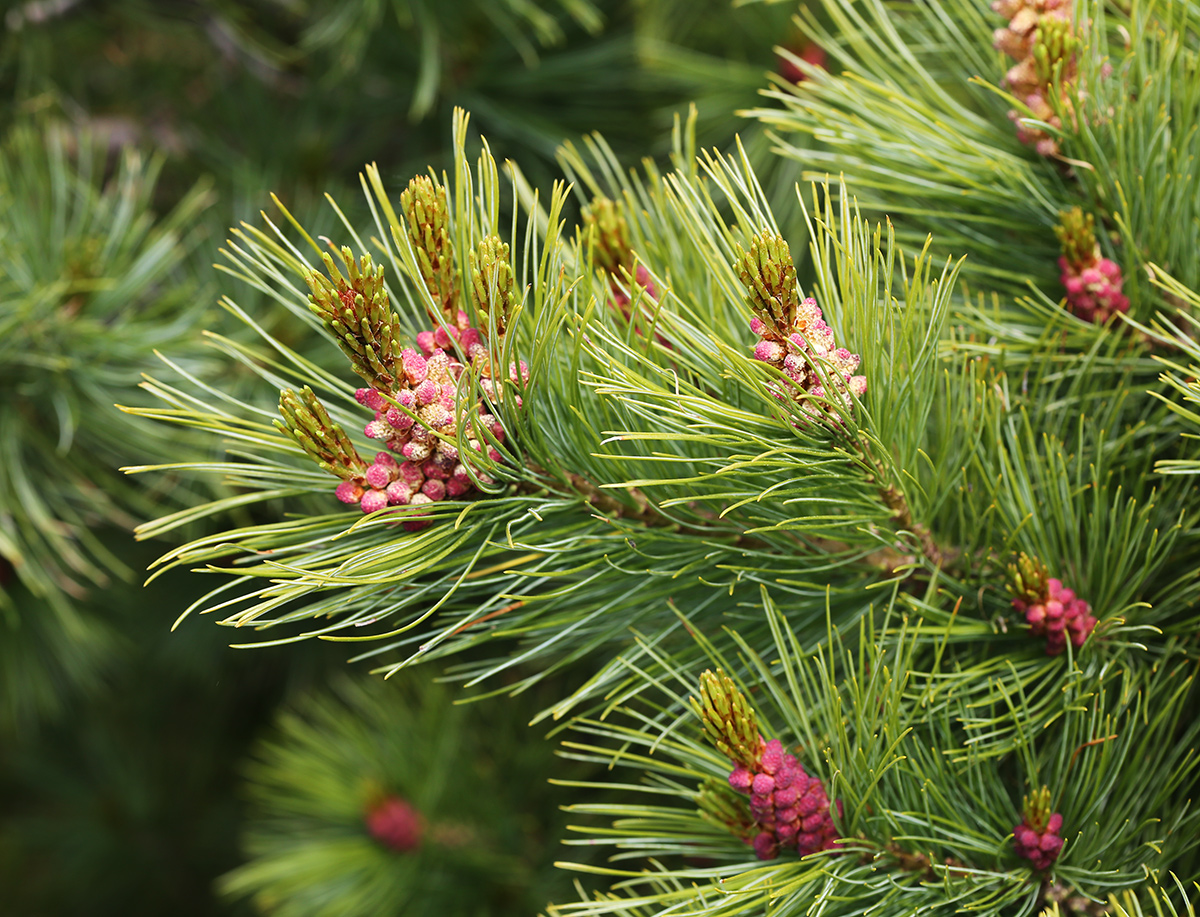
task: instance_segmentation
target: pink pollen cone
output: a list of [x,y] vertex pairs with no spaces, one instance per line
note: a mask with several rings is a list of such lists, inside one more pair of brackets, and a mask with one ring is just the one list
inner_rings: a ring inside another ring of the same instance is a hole
[[365,492],[362,497],[360,505],[364,513],[370,513],[375,512],[384,508],[388,505],[388,498],[384,491],[371,489]]
[[363,495],[363,489],[359,484],[354,481],[344,481],[336,487],[335,494],[340,501],[347,504],[357,504],[361,499]]
[[784,753],[781,741],[777,739],[773,739],[765,744],[763,751],[760,757],[760,766],[762,770],[768,774],[774,774],[779,768],[783,762],[784,757]]
[[749,794],[754,777],[748,769],[742,765],[738,765],[729,775],[729,784],[736,791]]
[[414,806],[397,796],[390,796],[365,816],[367,830],[375,840],[387,847],[398,852],[406,852],[416,849],[420,844],[423,831],[423,820]]
[[373,488],[380,489],[385,489],[392,480],[392,469],[382,464],[377,463],[370,466],[367,470],[365,474],[367,481]]
[[427,360],[415,351],[407,348],[401,353],[401,364],[405,374],[411,384],[416,385],[422,382],[426,379],[428,368]]

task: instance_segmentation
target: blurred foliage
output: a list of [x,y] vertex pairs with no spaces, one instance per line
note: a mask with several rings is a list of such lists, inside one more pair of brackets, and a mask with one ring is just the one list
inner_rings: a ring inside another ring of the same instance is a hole
[[[249,862],[222,879],[223,890],[234,898],[251,894],[263,913],[292,917],[367,917],[371,915],[534,914],[571,886],[568,876],[551,868],[566,821],[557,808],[568,800],[566,792],[547,783],[554,757],[550,744],[536,739],[525,722],[550,696],[525,695],[519,703],[499,698],[456,707],[452,693],[423,677],[405,674],[389,681],[342,678],[325,691],[311,692],[279,715],[273,735],[259,744],[248,770],[250,807],[243,838]],[[421,825],[415,848],[395,851],[372,837],[365,819],[385,798],[398,798],[415,808]],[[579,765],[568,769],[576,778],[594,769]]]
[[[183,633],[169,633],[164,613],[195,588],[183,576],[160,580],[147,589],[125,587],[101,591],[79,607],[80,617],[119,636],[116,658],[86,692],[69,694],[56,721],[0,745],[0,888],[4,889],[3,914],[24,917],[75,914],[159,917],[241,913],[218,903],[211,885],[216,876],[237,863],[236,838],[241,809],[236,790],[238,761],[276,704],[293,689],[318,682],[331,665],[341,665],[344,654],[320,646],[298,653],[232,654],[212,627],[185,625]],[[153,552],[144,546],[122,557],[131,566],[144,565]],[[121,532],[104,532],[113,543],[128,538]]]
[[86,617],[74,603],[90,589],[132,577],[132,569],[117,556],[109,527],[130,528],[137,520],[190,500],[186,484],[169,475],[153,490],[131,486],[117,468],[147,450],[167,461],[203,455],[206,448],[186,433],[161,436],[122,419],[113,402],[138,397],[139,374],[161,364],[154,351],[167,348],[184,371],[199,371],[204,361],[198,336],[200,324],[213,314],[203,282],[188,270],[187,260],[203,234],[202,214],[212,199],[205,183],[196,184],[159,217],[151,205],[164,159],[128,149],[111,157],[102,139],[34,121],[13,127],[0,145],[0,392],[0,655],[6,662],[0,682],[0,727],[27,725],[37,714],[53,710],[63,687],[90,682],[114,646],[108,627]]
[[137,374],[158,363],[154,350],[167,347],[186,361],[197,350],[196,333],[202,317],[201,290],[179,269],[197,235],[196,220],[210,198],[201,186],[190,191],[166,217],[157,220],[149,208],[161,160],[147,161],[130,149],[116,160],[111,178],[106,177],[107,156],[89,135],[61,135],[20,127],[11,133],[0,152],[0,382],[7,396],[0,406],[0,503],[5,509],[0,536],[0,554],[21,581],[39,597],[78,596],[88,583],[102,584],[121,567],[89,529],[102,521],[128,526],[134,516],[162,508],[162,495],[127,486],[115,468],[146,448],[166,459],[187,454],[178,437],[156,437],[140,425],[127,423],[112,408],[113,401],[136,396]]
[[456,105],[471,109],[500,159],[516,157],[538,182],[553,176],[553,155],[561,140],[599,129],[629,162],[649,153],[661,154],[672,111],[690,100],[700,100],[707,138],[724,145],[743,122],[733,111],[752,103],[766,71],[777,66],[771,46],[795,40],[785,6],[735,11],[726,0],[682,4],[674,0],[506,0],[490,3],[467,0],[98,0],[66,6],[60,15],[20,21],[10,12],[0,51],[0,86],[19,102],[12,113],[48,110],[107,129],[119,140],[150,143],[173,153],[179,174],[209,172],[246,207],[261,205],[264,189],[311,197],[343,188],[364,161],[378,161],[385,174],[448,168],[452,155],[438,126]]

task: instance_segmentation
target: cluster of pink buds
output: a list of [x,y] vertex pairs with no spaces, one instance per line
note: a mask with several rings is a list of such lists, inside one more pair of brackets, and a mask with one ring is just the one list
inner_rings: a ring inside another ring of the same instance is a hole
[[1030,860],[1035,869],[1042,871],[1047,870],[1057,858],[1063,846],[1063,841],[1059,833],[1064,822],[1060,813],[1050,813],[1050,794],[1046,786],[1025,800],[1023,821],[1013,829],[1014,846],[1018,855]]
[[[424,332],[418,336],[419,345],[430,348],[425,356],[409,348],[401,353],[402,380],[389,395],[369,387],[356,390],[357,401],[375,412],[373,420],[366,425],[365,432],[404,460],[399,462],[386,452],[378,453],[374,462],[358,479],[343,481],[336,493],[344,503],[360,503],[364,512],[372,512],[390,505],[417,505],[467,496],[474,485],[455,444],[459,416],[459,380],[464,368],[436,343],[446,334],[440,327],[437,332]],[[485,438],[484,428],[498,444],[505,441],[505,432],[499,420],[477,403],[465,407],[476,411],[469,421],[467,446],[475,453],[485,453],[495,462],[502,456]],[[458,344],[481,361],[489,359],[476,329],[467,328],[458,335]],[[528,369],[524,362],[510,367],[510,378],[528,380]]]
[[1021,599],[1013,599],[1015,609],[1024,613],[1031,633],[1036,636],[1046,635],[1047,640],[1046,649],[1047,655],[1060,655],[1065,648],[1068,635],[1073,646],[1080,649],[1096,625],[1097,619],[1091,615],[1088,603],[1076,597],[1073,590],[1063,587],[1061,581],[1050,577],[1047,581],[1047,592],[1043,601],[1030,604]]
[[1099,257],[1089,266],[1081,269],[1067,261],[1065,257],[1060,257],[1061,279],[1067,291],[1067,302],[1073,314],[1087,321],[1103,325],[1118,312],[1128,312],[1129,300],[1122,292],[1123,278],[1121,270],[1117,264],[1108,258]]
[[1048,655],[1059,655],[1064,651],[1068,638],[1076,649],[1081,648],[1095,628],[1097,620],[1091,613],[1089,604],[1076,596],[1075,591],[1064,587],[1061,581],[1047,576],[1045,567],[1038,561],[1021,554],[1016,565],[1009,566],[1013,582],[1008,586],[1013,595],[1012,604],[1017,611],[1024,614],[1032,635],[1046,637],[1046,651]]
[[788,245],[782,237],[768,230],[751,238],[749,251],[738,249],[739,258],[734,266],[747,290],[747,301],[754,313],[749,327],[761,339],[754,349],[754,359],[773,365],[786,378],[772,388],[776,397],[796,399],[804,412],[814,417],[838,417],[837,410],[829,402],[838,402],[850,409],[853,405],[852,395],[861,397],[867,390],[867,377],[855,374],[861,357],[835,344],[833,329],[824,321],[822,311],[812,297],[800,302],[795,279],[795,270]]
[[822,781],[807,774],[794,756],[785,753],[781,742],[776,739],[762,744],[762,750],[753,768],[738,763],[729,776],[729,784],[736,791],[750,796],[750,809],[758,829],[751,843],[759,860],[773,860],[781,849],[795,848],[801,856],[838,846],[839,836],[832,820],[830,803]]
[[[387,447],[368,464],[311,391],[281,393],[282,430],[290,436],[325,470],[343,480],[336,488],[337,498],[370,514],[389,507],[415,506],[468,496],[475,480],[490,481],[482,471],[472,476],[465,463],[473,454],[501,461],[496,445],[505,442],[504,426],[487,408],[505,396],[492,364],[494,352],[499,352],[516,299],[508,245],[495,236],[486,236],[468,256],[471,298],[487,332],[471,327],[467,313],[456,305],[461,294],[450,235],[445,190],[426,177],[414,179],[402,196],[409,241],[417,258],[417,268],[433,306],[429,312],[439,327],[416,335],[419,350],[401,345],[399,316],[391,309],[381,267],[373,264],[368,254],[356,261],[348,248],[340,249],[342,267],[327,253],[323,257],[328,277],[315,270],[306,272],[311,306],[367,385],[355,391],[358,402],[375,413],[364,434]],[[507,376],[512,383],[529,381],[527,364],[513,361]],[[469,364],[486,400],[461,380]],[[403,524],[412,531],[428,522],[411,518]],[[493,349],[485,341],[485,333],[493,335]],[[471,451],[460,456],[460,441]]]
[[1082,208],[1076,207],[1061,214],[1061,225],[1054,227],[1064,254],[1058,259],[1068,307],[1072,313],[1083,320],[1104,325],[1118,313],[1126,313],[1129,308],[1129,299],[1122,293],[1123,279],[1122,271],[1116,263],[1102,255],[1095,233],[1093,216],[1082,212]]
[[[1068,106],[1065,86],[1075,80],[1078,39],[1072,29],[1070,0],[994,0],[991,9],[1010,21],[1007,26],[994,32],[994,46],[1018,62],[1004,77],[1004,84],[1032,113],[1037,120],[1061,129],[1062,122],[1050,100],[1056,84],[1062,96],[1061,105]],[[1044,131],[1021,123],[1022,113],[1010,110],[1009,117],[1016,123],[1019,140],[1047,157],[1059,151],[1057,141]]]
[[[852,406],[851,393],[860,397],[866,393],[867,377],[855,374],[861,358],[845,348],[835,347],[833,330],[823,321],[822,312],[813,298],[807,298],[799,304],[791,331],[781,340],[777,329],[757,317],[751,319],[750,329],[761,338],[754,351],[755,359],[772,365],[783,372],[789,381],[776,388],[777,397],[789,395],[800,400],[801,408],[811,416],[820,417],[823,410],[810,399],[828,399],[832,396],[848,407]],[[825,381],[834,389],[831,393],[826,387]]]
[[418,811],[411,803],[396,795],[389,795],[368,810],[365,816],[366,827],[371,836],[382,845],[399,852],[409,852],[420,846],[424,829],[423,819]]
[[1036,869],[1045,870],[1055,861],[1062,847],[1063,841],[1057,832],[1062,828],[1062,818],[1060,814],[1054,813],[1040,832],[1024,821],[1014,829],[1014,843],[1016,851],[1020,856],[1030,860]]
[[718,821],[739,827],[737,833],[748,840],[761,860],[773,859],[783,849],[796,849],[801,856],[837,847],[839,836],[832,820],[831,806],[822,781],[807,774],[793,755],[787,754],[779,740],[764,741],[758,731],[756,715],[732,680],[721,672],[704,671],[700,679],[700,699],[692,698],[692,706],[703,722],[706,736],[735,766],[728,779],[730,787],[739,793],[750,796],[750,814],[754,822],[741,830],[741,820],[725,814]]

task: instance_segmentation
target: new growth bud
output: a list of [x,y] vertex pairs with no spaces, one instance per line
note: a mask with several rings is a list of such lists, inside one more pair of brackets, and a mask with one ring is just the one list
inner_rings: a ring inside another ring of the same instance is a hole
[[1036,602],[1045,594],[1048,575],[1047,567],[1038,559],[1021,552],[1016,561],[1008,566],[1009,578],[1006,589],[1015,600],[1028,604]]
[[705,671],[701,677],[701,699],[690,698],[694,710],[701,718],[707,738],[735,765],[727,780],[732,791],[750,797],[749,810],[751,818],[733,817],[714,789],[710,799],[701,794],[700,805],[706,820],[721,824],[752,845],[759,860],[775,859],[781,849],[795,849],[802,856],[837,846],[839,837],[832,820],[831,806],[822,781],[807,774],[794,755],[787,753],[778,738],[765,743],[758,729],[756,718],[746,699],[727,675]]
[[506,331],[508,319],[512,314],[515,303],[513,271],[509,259],[509,245],[493,234],[484,238],[476,250],[469,253],[469,262],[474,304],[479,312],[481,328],[486,334],[494,324],[497,335],[502,336]]
[[[1071,0],[995,0],[992,9],[1009,20],[1007,27],[997,30],[994,35],[994,46],[1018,62],[1006,74],[1003,83],[1032,113],[1036,120],[1061,128],[1060,110],[1072,115],[1071,101],[1072,85],[1077,83],[1077,53],[1080,43],[1071,19]],[[1022,123],[1023,114],[1013,109],[1007,115],[1016,124],[1018,139],[1047,157],[1059,152],[1058,142],[1052,135],[1038,128]],[[1051,103],[1057,93],[1059,109]]]
[[700,699],[690,698],[691,705],[704,724],[705,734],[718,749],[733,761],[748,768],[756,764],[760,755],[762,743],[754,711],[731,679],[719,670],[715,673],[707,669],[700,677]]
[[[450,309],[434,329],[416,334],[417,349],[396,344],[397,316],[388,310],[381,268],[374,268],[366,255],[358,265],[346,249],[342,249],[348,280],[326,255],[331,281],[314,272],[310,279],[315,310],[334,332],[353,365],[369,385],[354,392],[357,402],[374,413],[362,431],[384,448],[371,464],[359,457],[349,439],[307,388],[301,397],[284,391],[279,406],[286,422],[278,425],[327,471],[343,479],[335,494],[342,503],[359,505],[365,514],[400,506],[416,507],[469,496],[477,484],[494,481],[479,464],[501,461],[506,429],[490,410],[504,401],[506,388],[495,373],[482,329],[469,327],[468,313],[455,307],[454,273],[445,190],[427,178],[417,177],[402,196],[408,236],[417,253],[422,275],[435,299]],[[469,254],[473,298],[490,326],[503,335],[513,314],[514,280],[506,243],[491,235]],[[508,381],[521,386],[529,383],[529,367],[517,359],[508,368]],[[401,522],[411,531],[429,524],[420,514],[404,513]]]
[[854,407],[853,397],[865,395],[867,378],[856,374],[861,358],[843,347],[836,347],[833,329],[826,323],[815,299],[809,298],[800,301],[795,281],[795,271],[786,242],[780,237],[765,231],[752,239],[749,253],[741,249],[735,267],[748,290],[747,301],[755,313],[750,323],[751,330],[762,339],[755,345],[754,359],[774,366],[784,377],[770,387],[776,398],[796,400],[804,412],[813,417],[840,420],[838,402],[848,408]]
[[634,259],[627,223],[618,203],[600,195],[582,209],[582,219],[585,232],[590,235],[594,263],[611,275],[620,276],[621,268],[630,269]]
[[[594,265],[602,269],[607,276],[610,289],[608,300],[610,306],[621,312],[625,319],[633,321],[638,334],[648,333],[640,316],[634,315],[630,305],[639,294],[638,287],[652,301],[657,302],[660,293],[645,265],[636,263],[638,258],[633,251],[628,223],[621,204],[601,196],[596,198],[581,211],[586,244],[591,246]],[[670,343],[656,332],[655,336],[659,343],[670,348]]]
[[1040,18],[1034,36],[1032,52],[1038,78],[1045,86],[1058,81],[1065,75],[1066,69],[1074,67],[1074,56],[1080,43],[1073,30],[1070,22],[1058,16],[1052,15],[1045,15]]
[[[449,211],[445,188],[428,176],[420,175],[412,179],[400,199],[408,242],[411,244],[423,282],[442,312],[441,318],[450,324],[455,325],[459,308],[458,278],[454,266],[453,248],[451,240]],[[440,318],[436,314],[431,316],[436,321]]]
[[390,392],[395,382],[395,362],[399,349],[397,341],[399,318],[391,309],[384,283],[382,265],[374,266],[369,254],[363,254],[360,261],[356,262],[349,247],[342,247],[340,255],[348,277],[344,275],[330,254],[326,252],[322,256],[329,278],[316,271],[306,272],[305,278],[310,290],[310,308],[324,323],[326,328],[349,359],[354,370],[370,387]]
[[786,337],[793,329],[799,307],[795,270],[788,245],[782,237],[765,229],[760,235],[751,237],[749,252],[738,246],[734,267],[748,292],[746,300],[758,318],[771,327],[779,337]]
[[[323,470],[348,482],[356,482],[368,465],[359,455],[342,427],[334,421],[309,387],[305,387],[299,395],[291,390],[283,390],[280,395],[279,409],[284,421],[274,421],[278,429],[292,438]],[[346,500],[354,488],[338,487],[338,497],[346,502],[358,502],[357,498],[353,500]]]
[[1016,564],[1009,565],[1010,581],[1007,588],[1013,596],[1012,605],[1018,611],[1024,614],[1032,636],[1046,636],[1046,651],[1049,656],[1063,653],[1068,638],[1076,649],[1081,648],[1094,630],[1097,620],[1090,612],[1089,604],[1076,596],[1073,590],[1064,587],[1060,580],[1048,577],[1045,565],[1039,560],[1020,554]]
[[1087,265],[1093,260],[1097,247],[1094,225],[1094,216],[1089,213],[1085,214],[1079,206],[1060,213],[1060,223],[1053,228],[1062,248],[1062,256],[1072,265]]

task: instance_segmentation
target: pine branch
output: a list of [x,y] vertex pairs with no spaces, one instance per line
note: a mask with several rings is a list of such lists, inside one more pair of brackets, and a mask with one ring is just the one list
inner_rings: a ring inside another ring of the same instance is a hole
[[[586,843],[612,846],[617,862],[652,857],[663,866],[653,870],[605,869],[625,894],[557,908],[561,914],[604,914],[684,912],[728,914],[757,913],[767,904],[838,902],[843,909],[872,905],[891,914],[912,914],[947,900],[1000,915],[1021,902],[1049,904],[1052,892],[1098,898],[1093,879],[1103,873],[1102,887],[1136,889],[1143,881],[1140,869],[1117,866],[1139,856],[1138,816],[1089,827],[1097,805],[1152,806],[1171,812],[1171,787],[1191,766],[1188,748],[1195,734],[1177,690],[1192,690],[1186,666],[1176,666],[1174,687],[1138,678],[1085,700],[1052,726],[1029,721],[1024,739],[1017,743],[1019,765],[1031,782],[1057,788],[1048,804],[1061,811],[1071,839],[1053,868],[1054,885],[1006,849],[1017,812],[995,756],[975,754],[953,715],[967,708],[974,678],[955,675],[920,650],[920,641],[902,630],[893,641],[864,628],[848,646],[835,639],[825,650],[804,654],[768,601],[776,642],[771,666],[742,642],[741,676],[760,688],[755,707],[782,727],[808,772],[831,775],[829,796],[843,804],[835,820],[844,840],[833,853],[755,865],[742,834],[699,811],[710,785],[736,762],[713,760],[691,718],[680,717],[676,686],[689,684],[688,670],[667,665],[666,676],[600,721],[584,719],[574,725],[581,740],[564,743],[564,756],[642,772],[642,781],[614,778],[656,804],[613,803],[571,807],[576,814],[615,820],[611,830],[582,826]],[[1138,761],[1154,742],[1171,756],[1154,779],[1126,771],[1127,754]],[[1153,721],[1159,740],[1133,728],[1150,708],[1164,713]],[[708,648],[710,661],[723,667],[734,661]],[[709,862],[679,861],[680,854],[703,857]],[[935,881],[920,884],[929,869]],[[950,787],[969,788],[965,797]]]
[[[880,2],[853,9],[839,0],[828,0],[818,14],[806,12],[802,24],[839,63],[827,72],[814,68],[806,79],[765,93],[784,105],[749,112],[764,124],[780,130],[778,151],[808,164],[808,176],[843,173],[870,212],[885,212],[898,222],[902,246],[915,250],[929,232],[954,249],[968,254],[967,276],[1011,294],[1031,284],[1057,298],[1066,287],[1066,307],[1100,324],[1108,311],[1077,306],[1068,271],[1055,271],[1051,232],[1059,214],[1081,204],[1107,230],[1100,235],[1096,258],[1112,268],[1121,306],[1145,318],[1161,305],[1139,267],[1146,262],[1179,264],[1195,246],[1191,232],[1171,233],[1154,217],[1163,202],[1191,228],[1197,204],[1194,186],[1174,164],[1195,139],[1195,54],[1172,36],[1195,34],[1194,8],[1182,3],[1169,10],[1139,6],[1127,15],[1094,2],[1082,5],[1069,23],[1062,8],[1031,9],[1020,28],[996,30],[996,45],[1010,56],[1004,64],[991,52],[993,30],[1003,23],[958,0],[931,0],[912,5],[896,16]],[[787,134],[816,137],[817,149],[795,146]],[[1177,130],[1188,139],[1181,148],[1162,142]],[[1021,152],[1021,141],[1046,149],[1032,156]],[[1147,187],[1143,174],[1155,174],[1154,187]],[[1008,17],[1025,4],[1005,5]],[[1124,35],[1125,49],[1113,40]]]
[[[679,726],[696,667],[711,661],[747,687],[766,742],[785,733],[827,757],[809,770],[849,810],[838,830],[857,845],[832,867],[848,881],[886,865],[888,881],[864,886],[867,901],[901,884],[930,905],[944,898],[927,876],[995,910],[1039,900],[1043,885],[1003,842],[1022,820],[1008,773],[1059,787],[1069,752],[1099,737],[1089,726],[1118,695],[1131,724],[1165,687],[1145,676],[1148,658],[1173,666],[1197,594],[1185,534],[1194,524],[1146,482],[1146,473],[1177,435],[1167,407],[1151,412],[1128,388],[1150,369],[1140,342],[1112,333],[1031,332],[1014,369],[951,323],[956,264],[936,270],[928,248],[904,258],[889,226],[869,227],[846,193],[817,190],[807,214],[813,297],[794,284],[771,207],[744,155],[683,164],[687,128],[677,134],[678,170],[623,176],[597,218],[571,236],[564,229],[565,188],[555,187],[545,207],[513,168],[513,196],[524,194],[529,220],[500,228],[500,174],[486,146],[472,169],[465,156],[466,117],[454,122],[460,154],[433,232],[410,233],[374,168],[362,180],[377,221],[369,246],[386,269],[401,355],[411,352],[403,332],[438,366],[438,422],[415,409],[419,376],[352,394],[348,384],[259,329],[271,357],[218,341],[277,390],[312,389],[312,405],[287,398],[300,439],[279,435],[266,412],[203,385],[195,397],[155,384],[172,408],[163,418],[235,437],[239,454],[209,469],[300,510],[289,522],[238,527],[170,551],[160,567],[188,564],[219,574],[219,584],[190,610],[219,611],[226,625],[263,628],[263,644],[317,638],[350,642],[383,673],[434,658],[452,660],[451,678],[519,693],[560,672],[592,671],[541,717],[587,716],[590,723],[675,684],[630,730],[597,735],[650,747]],[[669,846],[617,828],[618,856],[701,854],[729,864],[756,821],[735,818],[716,752],[662,771],[668,804],[615,813]],[[272,226],[238,236],[239,271],[301,310],[310,254]],[[431,449],[454,448],[474,490],[393,501],[391,487],[402,483],[406,420],[429,425]],[[1048,573],[1019,609],[1005,592],[1006,566],[1020,550],[1043,561]],[[1131,882],[1146,839],[1129,833],[1112,862],[1116,883]],[[1160,733],[1126,729],[1122,756],[1150,735],[1187,744],[1172,699]],[[821,901],[817,866],[804,861],[784,898]],[[967,774],[985,807],[964,824],[954,789]],[[1163,760],[1162,784],[1192,780],[1183,745]],[[724,872],[751,877],[728,911],[762,906],[754,871]],[[1062,873],[1092,894],[1096,873],[1080,859]],[[811,647],[812,667],[767,665],[783,645],[793,659]],[[364,433],[387,447],[371,464],[356,428],[375,412]],[[361,509],[336,511],[334,470]],[[883,747],[855,747],[853,737],[884,735]],[[604,742],[575,750],[593,761]],[[879,808],[876,785],[897,795]],[[1130,803],[1162,810],[1162,796]],[[1042,755],[1031,742],[1054,731]],[[687,890],[691,872],[671,875]]]

